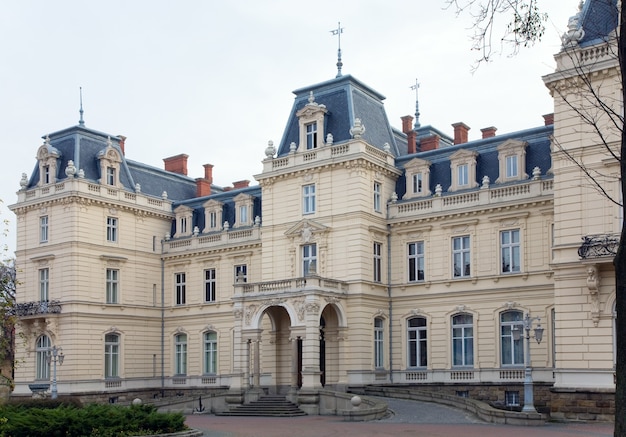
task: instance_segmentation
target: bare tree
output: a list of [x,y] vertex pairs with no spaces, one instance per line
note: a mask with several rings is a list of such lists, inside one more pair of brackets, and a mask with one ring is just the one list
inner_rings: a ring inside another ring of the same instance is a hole
[[[607,48],[616,47],[610,54],[619,62],[619,79],[621,83],[621,102],[608,101],[593,82],[589,71],[578,58],[571,57],[581,92],[572,99],[557,89],[553,90],[564,103],[579,116],[595,135],[607,154],[618,163],[621,193],[626,193],[626,158],[626,134],[624,128],[624,104],[626,98],[626,13],[623,1],[603,0],[606,7],[619,8],[616,12],[619,18],[618,27],[607,42]],[[490,61],[496,52],[493,44],[498,44],[511,54],[516,54],[520,48],[531,46],[544,36],[547,14],[541,12],[538,6],[538,0],[446,0],[446,6],[455,8],[458,14],[464,13],[473,16],[473,48],[481,53],[474,68],[482,63]],[[616,308],[617,315],[616,324],[617,349],[616,366],[615,421],[614,436],[626,437],[626,227],[623,222],[616,254],[613,261],[615,274]],[[599,192],[624,210],[621,196],[611,195],[607,187],[609,183],[615,183],[614,176],[587,166],[584,161],[555,142],[555,146],[580,168],[589,183]],[[509,22],[502,31],[498,31],[497,21],[503,17]],[[617,143],[611,139],[609,132],[617,132],[619,139]]]

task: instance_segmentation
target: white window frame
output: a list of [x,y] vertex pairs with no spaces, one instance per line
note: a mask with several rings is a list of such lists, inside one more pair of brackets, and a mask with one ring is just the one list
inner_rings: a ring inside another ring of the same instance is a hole
[[248,278],[247,271],[247,265],[245,264],[241,264],[239,265],[235,265],[234,268],[234,282],[237,283],[246,283]]
[[412,190],[413,194],[421,194],[424,192],[423,181],[423,173],[419,172],[412,175]]
[[116,186],[117,184],[117,175],[116,168],[112,166],[107,166],[106,169],[106,183],[107,185]]
[[[505,274],[512,274],[521,272],[521,256],[520,229],[512,229],[500,231],[500,273]],[[505,264],[508,259],[509,263]]]
[[203,336],[203,374],[207,375],[217,374],[217,363],[218,365],[217,356],[218,352],[217,345],[217,333],[214,331],[206,331]]
[[[462,313],[452,316],[452,367],[472,367],[474,364],[474,328],[473,323],[474,319],[473,315],[466,313]],[[469,317],[469,322],[465,319]]]
[[376,317],[374,320],[374,366],[376,369],[380,369],[384,368],[384,320],[380,317]]
[[511,139],[506,141],[497,147],[499,164],[499,176],[495,182],[498,183],[504,183],[512,181],[520,181],[528,178],[526,171],[526,148],[529,143],[519,140]]
[[377,212],[381,212],[382,204],[382,184],[379,182],[374,182],[373,191],[373,195],[374,211]]
[[119,304],[119,275],[120,271],[118,269],[106,268],[106,304]]
[[500,358],[502,367],[517,367],[524,366],[524,341],[523,334],[518,340],[514,340],[512,331],[514,327],[521,328],[523,317],[523,311],[511,310],[500,313],[499,322],[500,320]]
[[303,214],[312,214],[316,212],[316,184],[308,184],[302,186],[303,210]]
[[455,191],[475,188],[479,185],[476,181],[477,152],[463,149],[461,149],[451,155],[450,156],[451,184],[449,191],[453,192]]
[[453,278],[467,278],[471,276],[471,237],[467,234],[462,236],[456,236],[452,238],[452,272]]
[[306,150],[311,150],[317,148],[317,138],[318,132],[317,125],[317,121],[311,121],[313,122],[306,123],[305,126]]
[[467,186],[469,186],[469,164],[465,163],[464,163],[457,166],[457,184],[459,188],[463,188]]
[[[425,245],[424,241],[417,241],[407,243],[408,263],[408,282],[423,282],[425,279]],[[420,275],[420,270],[421,272],[421,278]]]
[[179,333],[174,336],[175,350],[175,363],[174,374],[180,376],[185,376],[187,373],[187,354],[188,338],[186,333]]
[[47,215],[43,215],[45,216],[40,216],[39,220],[40,236],[40,243],[47,243],[49,240],[49,216]]
[[317,275],[317,245],[314,243],[310,244],[306,244],[301,246],[302,260],[302,276],[304,277],[308,276],[313,273]]
[[175,304],[178,306],[182,305],[186,305],[186,272],[178,272],[174,274],[175,290]]
[[373,282],[382,282],[382,243],[374,242],[373,245]]
[[517,178],[519,172],[518,155],[507,155],[505,158],[505,177],[508,179]]
[[118,241],[118,218],[116,217],[108,216],[106,224],[106,236],[107,242],[111,242],[114,243]]
[[47,356],[52,344],[49,336],[43,334],[37,338],[35,348],[36,352],[35,357],[36,362],[35,371],[35,380],[50,380],[50,364],[48,361]]
[[112,378],[120,378],[120,335],[115,333],[110,333],[105,335],[104,367],[104,371],[105,379]]
[[216,269],[214,268],[204,269],[204,302],[215,302],[216,298]]
[[427,367],[428,361],[428,339],[427,320],[425,317],[418,316],[409,318],[406,322],[407,330],[407,368],[423,368]]
[[39,297],[41,302],[45,302],[49,301],[49,268],[40,268],[39,271]]

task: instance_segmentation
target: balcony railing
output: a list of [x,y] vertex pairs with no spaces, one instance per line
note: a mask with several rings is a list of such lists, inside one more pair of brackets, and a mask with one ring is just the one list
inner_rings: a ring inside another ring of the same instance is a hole
[[346,293],[348,290],[348,283],[331,279],[314,276],[305,277],[281,280],[277,281],[271,281],[252,283],[234,283],[235,291],[237,295],[260,294],[264,295],[289,292],[300,292],[309,289],[314,289],[328,291],[338,293]]
[[619,235],[613,234],[606,234],[602,235],[590,235],[582,237],[583,242],[577,251],[581,259],[585,259],[607,257],[613,257],[616,255],[620,240]]
[[163,253],[167,254],[191,251],[225,245],[234,244],[239,244],[257,241],[260,241],[261,236],[260,231],[260,226],[254,226],[240,229],[236,228],[225,229],[221,231],[203,235],[202,234],[168,240],[163,243]]
[[12,310],[13,314],[19,317],[24,317],[51,314],[57,314],[61,313],[61,303],[57,300],[50,300],[48,301],[39,301],[19,303],[15,304]]

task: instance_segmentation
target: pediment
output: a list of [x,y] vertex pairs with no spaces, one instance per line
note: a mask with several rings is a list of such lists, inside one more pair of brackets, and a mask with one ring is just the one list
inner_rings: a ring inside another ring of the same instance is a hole
[[208,200],[202,204],[203,208],[214,209],[220,208],[223,206],[223,202],[218,201],[214,199],[209,199],[211,200]]
[[244,202],[245,202],[249,201],[253,199],[253,196],[243,193],[241,193],[236,196],[233,199],[235,203]]
[[184,215],[185,213],[189,213],[193,212],[193,209],[189,207],[184,205],[181,205],[174,209],[175,214],[178,215]]
[[324,105],[319,105],[315,103],[309,103],[296,113],[297,118],[306,118],[304,119],[313,118],[317,113],[326,114],[328,111]]
[[450,155],[450,160],[453,161],[474,158],[478,155],[478,153],[474,151],[463,149],[461,149],[456,152]]
[[306,219],[300,221],[285,232],[285,236],[292,238],[300,237],[304,242],[308,242],[314,239],[314,235],[324,233],[328,231],[329,227],[322,225],[311,220]]
[[424,168],[429,168],[431,165],[431,161],[426,160],[418,158],[414,158],[409,161],[404,166],[405,170],[416,170]]
[[519,150],[519,149],[523,150],[527,147],[528,143],[525,141],[518,140],[514,139],[508,139],[498,146],[497,149],[500,152],[504,150]]

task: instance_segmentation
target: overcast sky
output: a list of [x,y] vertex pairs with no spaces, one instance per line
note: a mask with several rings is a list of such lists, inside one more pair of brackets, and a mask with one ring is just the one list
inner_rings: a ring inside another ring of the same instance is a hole
[[499,134],[543,125],[542,115],[553,111],[552,100],[540,77],[554,71],[553,54],[558,53],[568,18],[576,13],[579,0],[540,1],[540,6],[550,17],[543,42],[512,57],[504,55],[472,72],[472,65],[478,54],[471,50],[470,17],[457,18],[454,10],[444,10],[445,0],[321,0],[306,2],[293,0],[181,1],[148,0],[68,1],[1,0],[0,5],[0,112],[2,155],[0,162],[0,218],[9,221],[9,235],[0,241],[8,246],[10,256],[15,249],[15,216],[5,207],[15,203],[22,171],[31,175],[42,136],[79,123],[79,87],[83,88],[84,119],[87,127],[114,135],[126,135],[126,158],[163,168],[163,158],[183,153],[189,154],[189,177],[203,177],[202,164],[213,163],[214,183],[225,187],[245,178],[255,185],[254,176],[262,171],[261,163],[268,140],[280,142],[294,98],[292,90],[331,79],[336,76],[337,38],[331,32],[340,20],[343,30],[341,41],[344,74],[350,74],[386,96],[385,105],[391,124],[401,129],[400,117],[415,113],[415,92],[410,87],[419,79],[420,122],[452,135],[451,123],[462,121],[471,127],[469,140],[481,138],[480,128],[496,126]]

